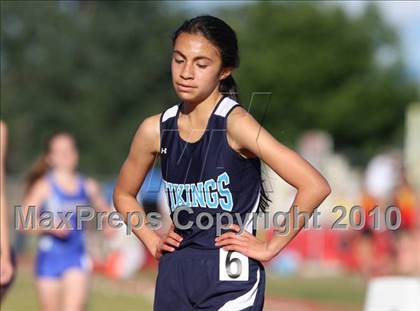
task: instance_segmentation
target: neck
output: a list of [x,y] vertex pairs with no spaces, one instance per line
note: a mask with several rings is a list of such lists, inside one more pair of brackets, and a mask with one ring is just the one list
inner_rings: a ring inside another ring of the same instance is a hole
[[65,169],[54,169],[53,174],[58,178],[62,180],[68,180],[73,178],[75,174],[74,175],[74,171]]
[[211,93],[208,97],[201,101],[195,103],[193,102],[189,102],[183,101],[182,113],[185,114],[189,115],[194,114],[192,115],[204,113],[212,110],[216,104],[220,99],[221,99],[222,95],[217,89],[215,91]]

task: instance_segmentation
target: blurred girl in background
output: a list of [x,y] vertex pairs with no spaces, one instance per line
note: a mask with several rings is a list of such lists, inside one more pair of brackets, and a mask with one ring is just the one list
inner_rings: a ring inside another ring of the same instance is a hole
[[[48,311],[62,310],[67,311],[76,311],[84,309],[87,301],[90,265],[85,246],[85,236],[83,228],[76,228],[76,206],[92,205],[97,211],[108,212],[108,206],[101,192],[98,184],[94,179],[86,177],[77,172],[78,158],[78,152],[75,139],[70,133],[60,132],[48,139],[44,153],[33,167],[27,178],[24,202],[24,215],[26,216],[30,206],[34,206],[36,210],[35,214],[38,218],[46,211],[54,213],[54,223],[51,229],[30,228],[29,232],[39,234],[35,271],[38,296],[41,310]],[[57,228],[60,220],[57,212],[73,212],[70,218],[71,228]],[[103,227],[106,234],[110,234],[110,228],[105,221]]]

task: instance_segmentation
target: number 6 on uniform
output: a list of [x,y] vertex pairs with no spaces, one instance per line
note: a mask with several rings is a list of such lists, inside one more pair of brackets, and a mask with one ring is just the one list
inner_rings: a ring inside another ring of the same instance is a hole
[[248,257],[238,252],[230,251],[226,251],[222,248],[220,248],[219,257],[219,281],[248,281],[249,277],[249,261]]

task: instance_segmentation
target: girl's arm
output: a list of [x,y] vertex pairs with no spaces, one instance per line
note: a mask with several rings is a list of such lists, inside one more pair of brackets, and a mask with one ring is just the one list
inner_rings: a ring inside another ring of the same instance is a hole
[[[319,206],[322,202],[331,192],[330,186],[323,176],[310,164],[299,155],[279,142],[266,130],[242,107],[238,107],[233,110],[228,117],[227,130],[228,139],[232,148],[248,156],[256,156],[266,163],[282,178],[288,183],[297,189],[297,192],[292,205],[296,207],[299,212],[303,212],[311,215],[314,209]],[[293,224],[293,209],[290,209],[289,216],[290,221],[288,233],[283,235],[274,235],[272,239],[267,242],[263,242],[257,239],[252,235],[246,232],[240,235],[230,232],[223,235],[216,239],[216,245],[220,246],[224,246],[226,250],[231,250],[238,251],[250,257],[263,261],[269,260],[276,256],[294,237],[302,228],[304,224],[304,217],[298,217],[298,225]],[[234,231],[239,231],[237,226],[233,226]]]
[[13,269],[11,263],[11,259],[9,239],[9,216],[6,203],[5,178],[5,157],[7,142],[7,129],[6,125],[2,122],[0,122],[0,143],[1,141],[0,150],[0,203],[0,259],[1,263],[0,280],[0,284],[3,284],[9,281],[12,275]]
[[1,164],[0,171],[0,192],[1,190],[0,199],[0,214],[1,228],[0,226],[1,234],[1,243],[0,245],[1,255],[3,259],[9,259],[10,255],[9,251],[8,222],[9,218],[6,203],[6,196],[5,185],[5,156],[7,145],[7,129],[6,125],[2,122],[0,122],[0,141],[1,139],[0,158]]
[[[155,258],[159,258],[162,250],[173,251],[173,247],[166,245],[158,234],[146,225],[147,221],[144,210],[136,199],[137,194],[148,172],[152,166],[156,157],[159,153],[160,149],[160,115],[155,115],[145,119],[139,127],[136,133],[130,148],[129,154],[122,167],[118,177],[113,195],[113,199],[116,210],[123,216],[126,224],[130,220],[133,231]],[[138,221],[138,217],[128,217],[129,213],[141,213],[143,224],[140,228],[136,228]],[[179,246],[179,236],[172,242],[172,246]],[[170,234],[174,237],[175,232]]]
[[110,208],[105,198],[102,193],[100,186],[97,181],[92,178],[88,178],[86,181],[86,190],[90,201],[97,212],[102,212],[104,216],[102,219],[103,230],[106,235],[112,235],[112,229],[107,220],[110,212]]
[[[68,234],[68,229],[64,227],[62,228],[56,228],[60,225],[55,218],[53,222],[51,228],[44,228],[40,223],[39,210],[50,194],[50,188],[48,183],[45,178],[40,178],[30,189],[23,199],[23,203],[21,207],[18,207],[23,209],[21,213],[17,213],[18,216],[16,220],[18,228],[22,233],[37,235],[43,233],[49,233],[55,235],[55,236],[65,238]],[[31,214],[35,220],[29,222],[29,226],[25,227],[21,220],[26,218],[31,219]]]

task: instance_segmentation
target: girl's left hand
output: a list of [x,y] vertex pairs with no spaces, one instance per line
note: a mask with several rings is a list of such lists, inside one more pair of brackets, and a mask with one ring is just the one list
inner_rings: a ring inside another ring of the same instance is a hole
[[253,235],[249,233],[245,230],[240,234],[237,233],[240,232],[240,226],[234,224],[229,227],[234,231],[225,233],[215,239],[215,245],[219,247],[223,247],[224,250],[229,251],[236,251],[241,253],[246,256],[262,262],[268,261],[273,258],[273,254],[268,248],[268,242],[265,242],[258,239]]

